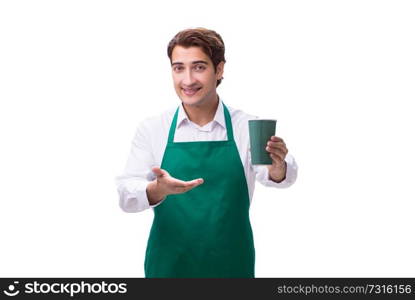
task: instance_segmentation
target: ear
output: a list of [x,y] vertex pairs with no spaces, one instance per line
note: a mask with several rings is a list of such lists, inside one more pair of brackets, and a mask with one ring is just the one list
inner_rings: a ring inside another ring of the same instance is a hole
[[223,61],[222,61],[217,65],[216,70],[216,79],[219,80],[223,77],[224,70],[224,66],[225,62]]

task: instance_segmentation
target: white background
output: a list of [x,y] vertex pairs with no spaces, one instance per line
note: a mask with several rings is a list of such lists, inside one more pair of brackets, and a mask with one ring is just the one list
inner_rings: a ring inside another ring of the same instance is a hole
[[178,31],[190,27],[202,26],[218,31],[226,42],[225,78],[218,91],[226,104],[258,116],[278,118],[277,135],[283,137],[299,165],[299,177],[294,186],[282,191],[257,185],[251,208],[251,218],[257,251],[256,277],[415,276],[414,205],[414,122],[412,104],[415,99],[415,6],[412,1],[193,1],[1,1],[0,9],[0,276],[87,276],[142,277],[145,246],[153,215],[151,210],[135,214],[123,213],[119,207],[114,178],[122,172],[138,121],[181,103],[173,89],[170,67],[166,52],[167,43]]

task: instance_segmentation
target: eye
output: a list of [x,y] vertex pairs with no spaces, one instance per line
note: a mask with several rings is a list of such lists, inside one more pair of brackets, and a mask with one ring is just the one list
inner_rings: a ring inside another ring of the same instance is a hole
[[177,66],[173,66],[173,70],[176,72],[178,72],[182,70],[184,68],[181,66],[175,65]]
[[195,67],[196,71],[202,71],[206,69],[207,68],[203,65],[196,65]]

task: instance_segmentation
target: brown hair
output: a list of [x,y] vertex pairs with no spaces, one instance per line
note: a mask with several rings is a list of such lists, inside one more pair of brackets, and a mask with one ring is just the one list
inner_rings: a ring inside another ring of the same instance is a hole
[[[214,31],[200,27],[196,28],[192,28],[183,30],[176,34],[173,38],[168,44],[167,53],[171,63],[172,57],[172,53],[175,46],[181,46],[187,48],[193,46],[200,47],[205,54],[209,56],[214,66],[215,73],[217,66],[221,61],[226,62],[224,55],[225,49],[224,43],[220,35]],[[216,87],[222,82],[220,81],[224,78],[217,80]]]

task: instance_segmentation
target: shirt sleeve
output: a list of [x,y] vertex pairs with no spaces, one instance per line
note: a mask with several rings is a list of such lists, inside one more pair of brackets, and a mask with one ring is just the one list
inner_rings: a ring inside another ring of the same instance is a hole
[[158,202],[156,205],[150,205],[147,196],[146,190],[147,186],[155,177],[151,170],[154,165],[155,167],[155,161],[152,152],[150,140],[146,135],[143,124],[142,122],[138,127],[132,142],[130,152],[124,170],[124,172],[115,179],[119,196],[119,205],[122,210],[126,212],[139,212],[158,205],[163,201]]
[[298,167],[296,162],[293,156],[288,153],[286,156],[285,160],[287,167],[286,176],[284,180],[278,183],[270,179],[268,169],[268,167],[264,165],[254,165],[252,166],[256,174],[256,180],[265,186],[280,188],[286,188],[292,185],[296,181],[297,177]]

